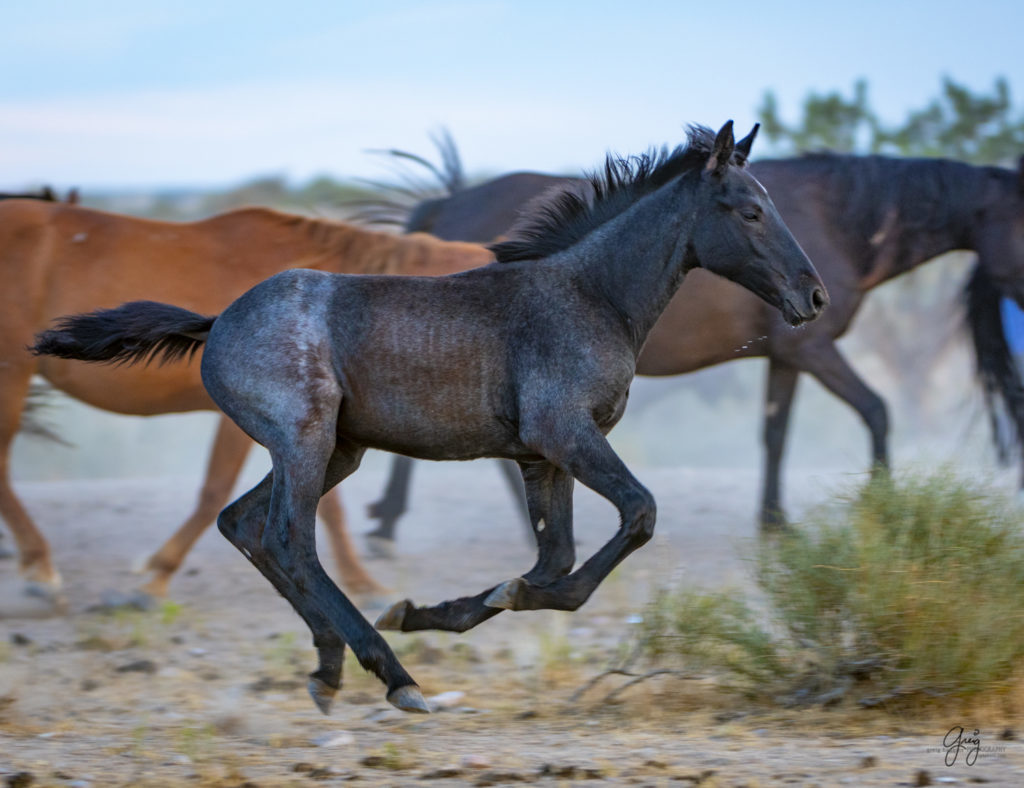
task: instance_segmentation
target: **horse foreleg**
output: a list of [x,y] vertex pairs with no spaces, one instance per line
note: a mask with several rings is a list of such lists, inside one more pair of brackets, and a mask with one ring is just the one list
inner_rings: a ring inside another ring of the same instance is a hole
[[141,590],[145,593],[160,597],[166,596],[169,582],[199,538],[214,521],[227,502],[253,443],[251,439],[228,418],[221,416],[209,458],[205,477],[195,509],[182,526],[145,562],[143,571],[150,571],[154,574]]
[[[538,558],[533,568],[522,577],[526,581],[541,587],[571,572],[575,559],[572,519],[572,501],[573,477],[548,462],[521,463],[522,476],[532,527],[538,547]],[[504,605],[495,604],[495,594],[500,587],[493,587],[475,596],[450,600],[434,606],[417,607],[409,600],[400,601],[379,617],[376,623],[377,629],[408,631],[435,629],[460,632],[465,631],[496,615]]]
[[769,363],[765,402],[763,439],[765,450],[765,473],[760,520],[762,531],[779,530],[785,526],[785,516],[781,503],[781,465],[791,410],[799,373],[797,368],[771,356]]
[[[560,467],[568,469],[575,478],[613,503],[620,513],[621,525],[615,535],[578,569],[552,582],[540,584],[545,578],[520,577],[504,583],[485,599],[486,605],[513,610],[557,609],[574,610],[581,606],[615,567],[652,537],[656,518],[656,506],[652,494],[634,478],[594,423],[580,423],[577,429],[569,431],[548,429],[549,437],[531,445]],[[565,446],[573,446],[572,455],[565,454]]]
[[61,579],[52,562],[50,545],[37,527],[11,486],[10,475],[10,449],[15,436],[18,431],[30,384],[31,370],[8,362],[0,385],[4,398],[0,404],[0,513],[14,539],[20,558],[20,570],[29,583],[38,585],[50,594],[60,588]]
[[886,406],[881,397],[868,387],[843,357],[835,345],[831,342],[815,347],[801,356],[801,368],[816,377],[828,390],[855,410],[868,428],[870,434],[872,467],[873,475],[880,471],[884,472],[889,468],[888,445],[888,415]]
[[328,492],[321,498],[318,507],[318,513],[323,523],[330,542],[335,562],[341,575],[343,586],[352,593],[377,593],[387,591],[384,587],[377,583],[368,573],[359,559],[350,536],[339,492],[335,489]]

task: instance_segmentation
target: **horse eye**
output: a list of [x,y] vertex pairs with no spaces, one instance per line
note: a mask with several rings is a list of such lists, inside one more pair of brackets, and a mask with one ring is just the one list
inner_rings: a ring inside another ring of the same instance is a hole
[[744,220],[750,222],[754,222],[759,221],[760,217],[760,213],[753,210],[748,209],[741,211],[741,215]]

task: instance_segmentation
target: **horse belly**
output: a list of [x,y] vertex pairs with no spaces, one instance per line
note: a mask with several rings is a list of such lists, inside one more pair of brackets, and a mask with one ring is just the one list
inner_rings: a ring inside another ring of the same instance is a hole
[[154,415],[216,408],[199,379],[199,361],[163,366],[115,366],[86,364],[42,356],[39,361],[38,371],[51,385],[67,394],[96,408],[128,415]]

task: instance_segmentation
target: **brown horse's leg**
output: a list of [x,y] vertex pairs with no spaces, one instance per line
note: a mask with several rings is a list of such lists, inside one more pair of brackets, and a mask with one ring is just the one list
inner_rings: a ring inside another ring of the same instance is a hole
[[384,587],[378,584],[369,574],[360,561],[353,545],[346,523],[346,519],[338,490],[334,489],[326,493],[321,499],[318,506],[318,514],[323,523],[330,542],[335,561],[341,575],[343,586],[352,593],[373,593],[387,591]]
[[799,373],[797,368],[781,360],[770,357],[766,391],[764,428],[763,437],[765,449],[765,475],[760,520],[762,531],[780,530],[785,527],[785,516],[781,503],[781,486],[780,471],[790,413]]
[[60,577],[52,563],[49,545],[15,494],[10,482],[10,448],[18,429],[29,388],[32,371],[31,366],[16,365],[10,359],[5,365],[0,383],[2,398],[0,402],[0,513],[14,537],[20,557],[20,569],[29,582],[37,583],[50,589],[60,588]]
[[229,419],[222,415],[216,434],[208,463],[206,475],[195,510],[186,521],[162,547],[145,562],[145,571],[153,572],[152,578],[140,589],[146,593],[161,597],[166,595],[169,582],[196,541],[214,521],[227,502],[239,474],[253,443],[251,439]]

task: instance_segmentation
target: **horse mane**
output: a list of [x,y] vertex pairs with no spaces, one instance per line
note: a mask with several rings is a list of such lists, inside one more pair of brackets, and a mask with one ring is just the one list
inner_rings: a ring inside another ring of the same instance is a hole
[[611,154],[607,156],[603,169],[586,175],[582,185],[572,184],[540,199],[510,232],[512,239],[495,244],[490,247],[499,263],[545,258],[573,246],[597,228],[624,212],[639,199],[687,172],[704,168],[713,146],[716,134],[705,126],[693,125],[688,128],[688,142],[671,150],[666,147],[650,150],[637,156],[621,157]]

